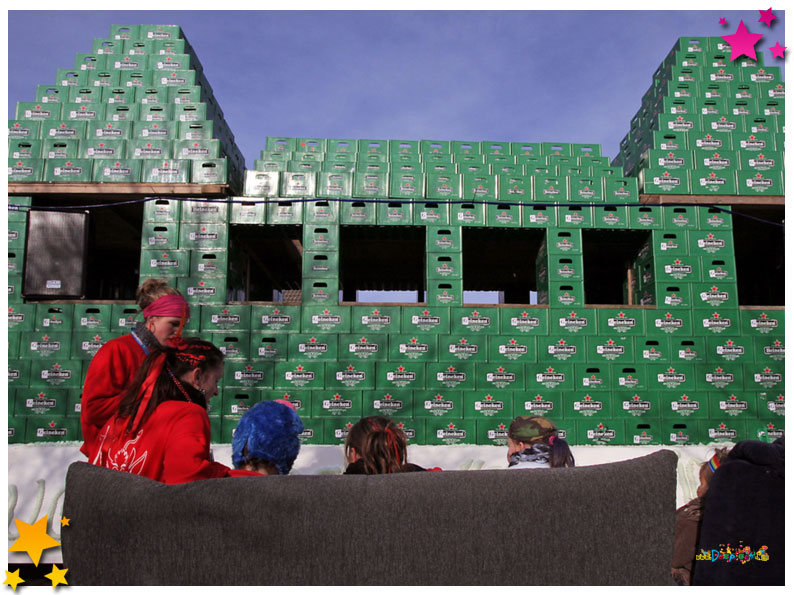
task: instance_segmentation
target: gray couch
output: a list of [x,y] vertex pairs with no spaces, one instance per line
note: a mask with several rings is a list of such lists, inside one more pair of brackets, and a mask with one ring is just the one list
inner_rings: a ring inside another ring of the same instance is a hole
[[62,531],[62,552],[71,585],[414,585],[619,585],[670,584],[676,497],[676,455],[668,450],[622,462],[571,469],[452,471],[371,476],[308,475],[215,479],[170,487],[144,478],[76,462],[68,469],[63,514],[72,520]]

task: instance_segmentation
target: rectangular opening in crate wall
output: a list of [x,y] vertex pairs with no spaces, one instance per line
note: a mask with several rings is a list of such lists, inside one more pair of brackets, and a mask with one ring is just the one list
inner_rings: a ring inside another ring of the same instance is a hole
[[300,303],[301,297],[304,252],[302,227],[297,225],[250,226],[241,225],[229,226],[228,287],[236,301],[261,301],[287,303]]
[[[637,298],[637,292],[642,293],[643,288],[654,286],[652,249],[643,250],[651,236],[650,231],[620,229],[582,229],[582,263],[585,303],[590,304],[628,304],[641,305]],[[628,292],[634,292],[630,302]],[[632,283],[629,288],[630,278]]]
[[392,301],[418,302],[425,289],[425,227],[403,226],[379,227],[352,225],[341,225],[339,233],[340,240],[338,278],[344,301]]
[[462,235],[461,254],[463,279],[464,303],[492,303],[537,304],[538,278],[536,263],[545,235],[545,229],[500,229],[465,227],[461,231]]
[[[734,205],[732,209],[733,237],[733,255],[729,252],[721,258],[731,265],[731,256],[735,255],[735,279],[738,289],[739,306],[762,305],[772,305],[783,306],[785,302],[785,251],[784,228],[758,220],[774,223],[783,223],[783,210],[758,205],[748,206]],[[704,281],[710,281],[721,275],[712,262],[716,258],[707,258],[709,265],[706,267]],[[742,216],[742,212],[751,215],[758,219]]]

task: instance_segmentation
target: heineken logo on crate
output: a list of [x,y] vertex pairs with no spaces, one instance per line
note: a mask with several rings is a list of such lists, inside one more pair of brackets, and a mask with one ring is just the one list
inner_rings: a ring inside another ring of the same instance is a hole
[[379,350],[379,346],[374,343],[369,343],[366,337],[361,337],[359,341],[354,343],[350,343],[348,347],[349,352],[361,358],[366,358],[376,354]]
[[54,384],[55,385],[60,384],[71,379],[72,375],[71,370],[63,369],[60,364],[56,363],[49,369],[41,370],[41,379],[46,381],[50,384]]
[[664,273],[676,279],[683,279],[692,274],[693,270],[691,265],[684,264],[680,259],[676,259],[672,264],[664,265]]
[[25,404],[26,408],[32,412],[38,414],[42,414],[46,413],[53,408],[58,406],[57,399],[47,398],[45,393],[40,393],[35,397],[26,399]]
[[487,316],[482,316],[478,310],[473,310],[470,316],[463,316],[461,319],[461,324],[474,331],[477,331],[491,326],[491,318]]
[[684,302],[683,298],[676,293],[672,293],[664,296],[664,303],[667,305],[676,306],[680,306]]
[[342,320],[340,315],[331,314],[330,310],[326,309],[320,314],[311,316],[311,324],[319,327],[324,330],[330,330],[341,324]]
[[429,351],[429,345],[425,343],[421,343],[416,337],[412,337],[407,343],[400,343],[398,347],[399,353],[403,354],[412,359],[416,359],[428,353]]
[[[734,374],[724,371],[721,367],[717,367],[714,372],[706,372],[706,382],[707,382],[718,388],[724,388],[724,387],[734,383]],[[733,398],[735,401],[735,396]]]
[[585,395],[583,399],[579,401],[574,401],[573,406],[574,410],[586,416],[591,416],[596,413],[601,411],[603,408],[603,402],[595,399],[589,395]]
[[169,257],[168,253],[163,253],[160,258],[156,258],[150,259],[150,267],[152,268],[179,267],[179,260]]
[[315,337],[312,337],[306,342],[298,344],[298,352],[310,358],[314,358],[318,357],[322,354],[327,353],[329,344],[318,342]]
[[783,360],[785,356],[785,348],[783,344],[779,340],[775,340],[772,344],[763,347],[763,352],[765,356],[770,357],[776,360]]
[[557,276],[564,278],[569,278],[574,276],[578,273],[575,269],[566,264],[561,267],[557,268]]
[[766,433],[767,438],[772,439],[782,438],[784,435],[784,430],[781,428],[776,428],[773,423],[768,423],[763,430],[759,433],[759,437]]
[[236,325],[240,323],[241,319],[240,315],[234,314],[230,314],[229,309],[225,309],[219,314],[211,314],[210,320],[212,324],[226,326]]
[[726,247],[725,239],[716,238],[711,232],[704,238],[697,239],[697,247],[707,252],[714,253]]
[[449,445],[456,444],[466,438],[467,434],[466,430],[461,428],[456,428],[455,423],[449,423],[446,427],[436,430],[436,437],[442,440]]
[[646,445],[652,443],[654,439],[652,435],[648,433],[648,432],[644,430],[637,434],[633,434],[633,444],[638,445]]
[[585,199],[592,199],[597,193],[587,185],[582,188],[578,189],[578,194],[580,198]]
[[33,175],[33,167],[26,165],[21,160],[15,164],[8,167],[8,175],[12,176]]
[[401,422],[396,425],[405,435],[408,440],[415,439],[416,437],[416,430],[412,428],[407,428],[403,422]]
[[559,318],[559,326],[572,332],[579,332],[583,328],[588,326],[588,320],[585,318],[579,318],[576,312],[571,312],[566,316]]
[[758,318],[754,318],[750,319],[750,327],[762,333],[768,333],[773,330],[778,328],[778,320],[769,317],[769,315],[765,313],[761,313]]
[[712,438],[735,439],[739,433],[735,429],[731,429],[725,423],[721,423],[715,428],[708,428],[708,433],[709,437]]
[[682,431],[678,431],[677,433],[670,433],[670,442],[676,444],[687,444],[690,440],[690,436]]
[[22,312],[14,312],[14,307],[8,307],[8,323],[23,323],[25,320],[25,314]]
[[636,326],[636,318],[632,317],[626,316],[625,312],[619,312],[616,316],[607,318],[607,325],[618,332],[626,332]]
[[538,317],[531,317],[528,312],[524,311],[520,316],[512,317],[510,319],[510,325],[520,332],[528,332],[532,330],[532,328],[540,326],[540,321]]
[[587,430],[587,438],[590,440],[605,441],[614,439],[616,436],[616,431],[607,427],[602,423],[599,423],[595,428]]
[[382,314],[378,309],[374,309],[371,315],[363,315],[361,318],[361,324],[367,326],[375,330],[381,330],[386,326],[391,324],[391,316]]
[[247,412],[251,407],[249,403],[241,401],[242,402],[236,403],[231,405],[230,409],[232,414],[239,414],[241,415]]
[[140,132],[142,137],[160,137],[164,138],[169,136],[169,130],[165,128],[160,128],[159,124],[154,124],[149,128],[144,129]]
[[[229,344],[218,347],[226,357],[237,357],[242,353],[239,347],[236,343],[229,343]],[[259,351],[259,355],[263,355],[264,349],[260,347]]]
[[36,436],[40,438],[43,437],[63,437],[67,435],[67,430],[64,428],[58,428],[56,422],[50,421],[46,427],[42,428],[36,428]]
[[535,213],[530,213],[529,218],[530,222],[540,225],[545,225],[550,221],[550,217],[546,213],[542,212]]
[[755,382],[766,388],[771,388],[782,381],[782,374],[773,372],[770,368],[766,367],[761,373],[754,373],[753,377]]
[[767,401],[766,406],[769,411],[776,414],[784,415],[785,411],[785,400],[784,395],[777,395],[774,399]]
[[663,189],[671,189],[681,184],[681,178],[675,176],[671,176],[669,172],[665,172],[660,176],[653,176],[653,184],[662,188]]
[[311,295],[312,299],[316,301],[326,301],[330,298],[330,294],[322,289],[319,288],[315,290],[313,288]]
[[441,324],[441,316],[431,316],[429,310],[424,310],[421,315],[412,315],[411,319],[411,323],[422,330],[432,330]]
[[340,415],[352,409],[353,405],[352,400],[343,398],[339,393],[335,393],[332,398],[322,400],[322,408],[327,411],[335,415]]
[[566,291],[558,295],[558,301],[562,304],[568,306],[572,305],[576,301],[576,297],[569,292]]
[[[143,147],[136,147],[134,151],[135,155],[141,157],[159,157],[163,155],[164,151],[161,147],[154,147],[150,145],[152,144],[148,144]],[[174,168],[167,169],[168,173],[178,173],[179,170]],[[164,170],[160,168],[156,168],[156,172],[163,173]]]
[[494,429],[487,429],[487,436],[489,440],[497,440],[501,443],[506,443],[508,436],[508,430],[505,424],[501,423]]
[[666,371],[657,374],[657,381],[665,386],[669,388],[674,388],[686,382],[686,374],[680,372],[676,372],[673,367],[669,367]]
[[509,339],[507,343],[498,346],[498,353],[505,356],[507,359],[515,360],[522,356],[526,355],[528,352],[528,347],[519,343],[516,339]]
[[492,416],[500,412],[504,409],[504,402],[494,398],[490,393],[481,400],[474,401],[474,409],[486,416]]
[[261,316],[261,323],[264,325],[270,326],[274,329],[279,329],[291,323],[292,317],[289,315],[281,313],[279,309],[275,308],[271,314],[265,314]]
[[680,157],[676,157],[675,153],[671,152],[667,154],[669,155],[658,157],[658,163],[659,167],[666,168],[678,168],[686,166],[686,160]]
[[748,158],[748,163],[751,168],[762,169],[766,169],[773,168],[776,166],[776,162],[773,158],[769,158],[762,154],[760,154],[755,157]]
[[73,175],[82,175],[83,171],[83,167],[72,165],[69,161],[65,166],[55,167],[54,170],[54,175],[58,176]]
[[124,176],[129,177],[132,173],[132,169],[129,167],[120,166],[122,165],[118,162],[111,166],[103,167],[103,175],[108,176]]
[[10,381],[17,380],[21,378],[21,373],[19,369],[15,369],[9,368],[8,373],[8,380]]
[[[718,120],[711,122],[711,129],[719,131],[735,131],[737,127],[735,121],[729,120],[724,116],[721,116]],[[740,112],[735,112],[736,115],[741,115]],[[722,144],[720,141],[720,145]]]
[[299,437],[303,443],[303,441],[312,440],[314,437],[314,429],[310,428],[306,428],[299,434]]
[[366,373],[360,370],[356,370],[353,365],[348,365],[343,370],[335,372],[335,379],[339,382],[349,387],[352,387],[366,380]]
[[727,302],[730,298],[729,292],[724,291],[720,291],[717,286],[712,286],[711,288],[699,294],[702,301],[714,306],[720,306]]
[[618,382],[619,386],[631,389],[635,389],[640,385],[640,379],[630,374],[626,374],[628,375],[618,377]]
[[707,167],[711,167],[717,169],[723,169],[731,167],[731,160],[725,157],[721,157],[719,153],[714,153],[713,157],[708,157],[704,158],[704,165]]
[[289,370],[285,372],[285,379],[297,386],[302,386],[315,380],[315,372],[307,370],[301,365],[297,365],[295,370]]
[[58,128],[51,128],[49,131],[49,136],[60,137],[73,137],[77,135],[77,130],[73,128],[67,128],[65,124],[62,123]]
[[479,346],[468,342],[467,338],[460,338],[457,342],[449,345],[449,353],[463,360],[468,359],[479,352]]
[[476,214],[469,210],[464,210],[464,211],[457,213],[457,219],[462,222],[469,223],[475,222],[477,218]]
[[196,232],[189,232],[188,236],[191,241],[197,241],[218,240],[219,236],[218,232],[209,232],[206,227],[202,227],[200,231]]
[[728,360],[734,360],[744,355],[745,353],[745,348],[740,345],[736,345],[734,341],[729,339],[725,344],[716,346],[716,353]]
[[680,413],[685,416],[690,415],[691,413],[700,409],[700,402],[691,400],[688,395],[684,394],[677,400],[671,402],[671,410],[674,412]]
[[467,377],[465,372],[456,371],[455,366],[448,366],[447,369],[436,373],[436,380],[449,388],[453,388],[459,384],[466,381]]
[[750,77],[753,82],[774,82],[774,74],[768,72],[764,69],[760,69],[756,72],[751,74]]
[[416,379],[416,372],[407,371],[404,366],[398,366],[397,370],[387,372],[386,377],[387,380],[395,384],[395,386],[402,387],[414,382]]
[[73,119],[77,120],[84,119],[93,119],[97,118],[97,114],[96,110],[90,110],[85,106],[81,106],[79,110],[71,110],[68,112],[69,116],[69,119]]
[[604,380],[596,375],[591,375],[583,377],[583,386],[590,388],[598,388],[604,386]]
[[737,396],[732,394],[727,399],[718,401],[720,410],[725,412],[730,415],[735,416],[748,409],[748,403],[746,400],[742,400]]
[[531,412],[536,412],[541,415],[547,412],[553,411],[554,407],[554,403],[551,401],[547,401],[543,399],[542,395],[538,394],[531,399],[524,402],[524,410]]
[[548,367],[543,371],[536,374],[536,381],[547,388],[554,388],[565,381],[565,374],[561,372],[555,372],[554,367]]
[[577,211],[572,212],[565,214],[565,222],[573,224],[583,224],[585,220],[584,216]]
[[30,343],[30,350],[39,352],[43,357],[53,352],[61,350],[61,345],[60,341],[51,341],[49,336],[45,335],[41,341],[34,341]]
[[639,395],[635,394],[629,399],[622,402],[622,409],[634,416],[640,416],[651,410],[651,401],[643,400]]
[[768,188],[773,186],[773,180],[766,178],[759,172],[753,177],[746,179],[746,186],[751,189],[761,192],[765,191]]
[[444,415],[454,409],[454,402],[446,399],[440,394],[436,394],[433,398],[424,401],[424,409],[429,411],[434,415]]
[[605,344],[597,345],[596,348],[596,353],[609,360],[614,360],[625,354],[625,346],[621,344],[617,344],[614,340],[610,339]]
[[[241,370],[235,370],[234,375],[234,379],[242,383],[248,387],[264,380],[264,372],[260,370],[255,370],[252,365],[247,365]],[[290,372],[286,373],[290,375]]]
[[383,413],[391,415],[398,412],[403,409],[404,405],[403,400],[395,399],[391,394],[387,393],[380,399],[373,400],[373,408]]
[[108,124],[105,129],[96,129],[96,135],[99,137],[119,137],[119,138],[123,135],[123,131],[121,129],[112,127],[112,124]]
[[711,81],[720,82],[731,82],[734,80],[734,76],[731,72],[727,72],[721,68],[716,72],[710,73],[709,77]]
[[217,288],[213,286],[208,286],[205,281],[199,281],[198,286],[187,286],[187,294],[190,296],[214,296],[217,292]]
[[548,353],[557,359],[564,360],[576,355],[577,351],[577,346],[568,344],[565,339],[560,339],[555,343],[548,345],[547,350]]
[[679,115],[676,119],[672,120],[667,123],[668,129],[676,131],[687,131],[693,129],[694,125],[694,121],[686,120],[683,116]]
[[719,313],[715,312],[710,316],[702,320],[703,327],[708,330],[717,333],[719,333],[732,326],[731,320],[727,318],[723,318]]
[[747,139],[740,140],[740,147],[744,149],[753,150],[764,150],[766,147],[766,141],[758,138],[754,135],[750,135]]
[[486,381],[499,388],[504,388],[510,386],[517,381],[516,374],[512,372],[508,372],[501,366],[496,369],[496,372],[486,372]]
[[672,314],[668,312],[661,318],[655,319],[654,323],[655,327],[660,329],[667,333],[671,333],[684,327],[684,321],[680,318],[675,318]]
[[[116,156],[117,152],[116,148],[107,147],[104,143],[100,143],[97,147],[88,148],[87,153],[89,156],[98,157],[111,157]],[[106,172],[105,175],[109,175]]]
[[444,290],[440,293],[436,294],[435,298],[440,302],[446,304],[450,303],[456,299],[454,295],[450,293],[446,290]]
[[303,404],[302,399],[296,398],[292,395],[288,393],[284,393],[280,398],[281,399],[289,402],[294,405],[295,409],[299,411],[303,408]]
[[614,214],[610,212],[601,216],[602,223],[609,225],[616,225],[622,222],[621,218]]
[[454,243],[446,236],[443,236],[435,239],[435,244],[437,248],[442,248],[446,249],[454,247]]

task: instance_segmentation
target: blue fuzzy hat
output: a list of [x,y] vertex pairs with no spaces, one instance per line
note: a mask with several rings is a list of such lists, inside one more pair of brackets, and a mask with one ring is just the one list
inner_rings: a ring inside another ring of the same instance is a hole
[[[253,458],[272,463],[278,470],[279,474],[288,474],[298,454],[300,447],[299,435],[304,429],[304,425],[292,407],[277,401],[264,401],[256,404],[242,416],[236,428],[232,442],[232,459],[235,467],[239,468],[245,464],[247,459]],[[247,454],[242,454],[247,446]]]

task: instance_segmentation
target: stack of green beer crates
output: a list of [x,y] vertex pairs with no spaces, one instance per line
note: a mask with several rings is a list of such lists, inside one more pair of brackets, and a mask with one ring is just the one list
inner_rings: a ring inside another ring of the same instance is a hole
[[58,68],[54,82],[38,85],[33,101],[17,102],[16,119],[9,121],[9,182],[92,182],[228,184],[238,188],[244,168],[244,161],[193,50],[179,27],[172,25],[112,25],[109,37],[95,39],[90,53],[77,53],[70,68]]
[[620,152],[613,162],[613,166],[622,166],[626,175],[639,175],[641,190],[646,194],[721,195],[783,195],[783,167],[785,108],[785,86],[781,78],[781,66],[764,66],[762,53],[757,53],[757,61],[746,58],[731,61],[731,49],[721,37],[681,37],[654,74],[652,85],[644,95],[641,107],[631,122],[630,131],[621,142]]
[[[521,226],[521,203],[626,203],[639,202],[635,178],[623,178],[621,169],[611,167],[597,144],[529,142],[283,138],[268,137],[254,170],[246,172],[244,195],[250,197],[293,199],[299,201],[315,198],[340,199],[343,217],[353,213],[361,223],[398,224],[418,218],[423,222],[429,217],[433,221],[492,219],[502,226]],[[467,206],[467,202],[498,202],[503,204]],[[377,199],[378,204],[356,199]]]

